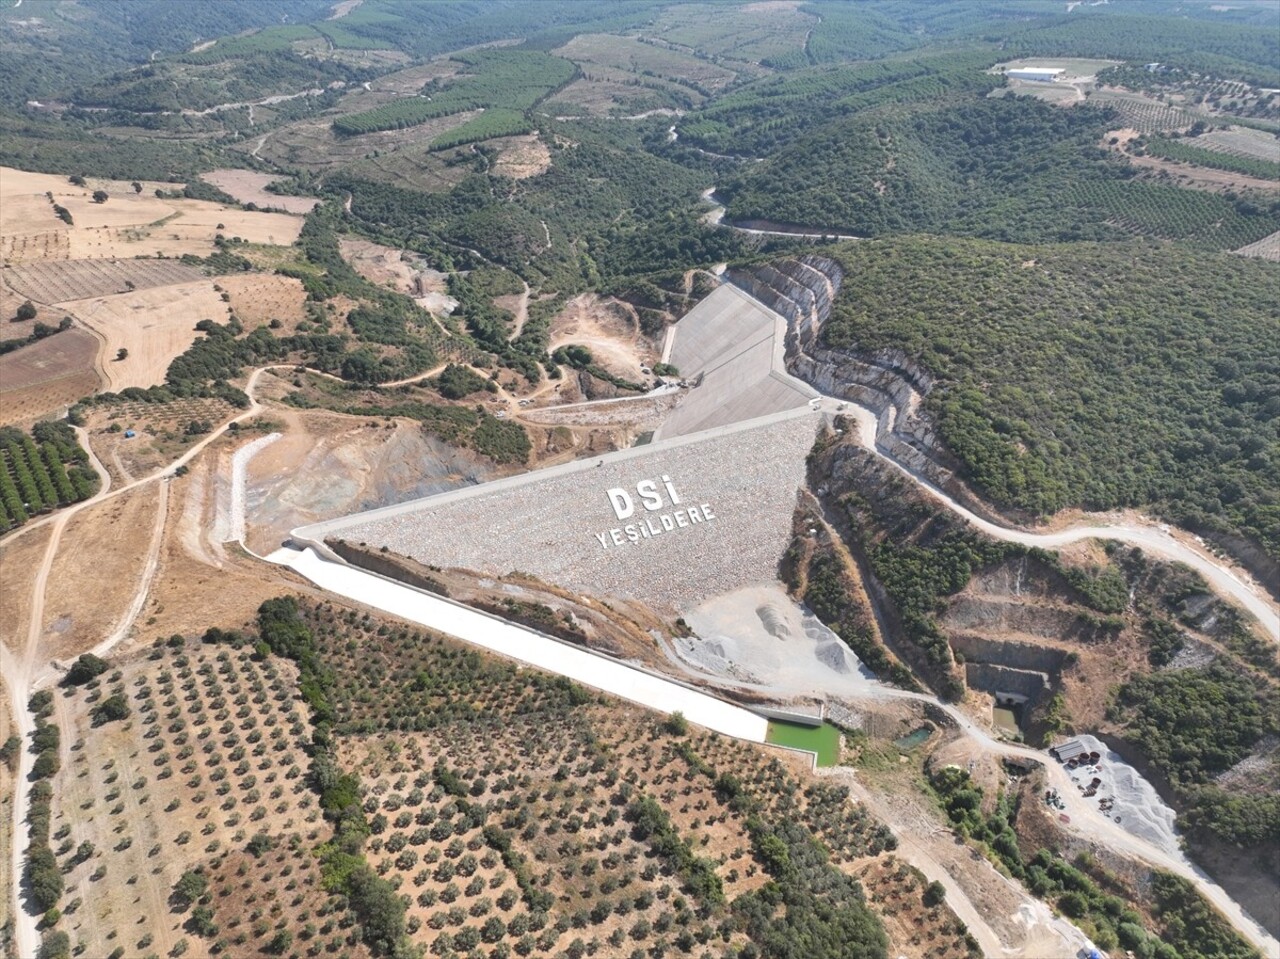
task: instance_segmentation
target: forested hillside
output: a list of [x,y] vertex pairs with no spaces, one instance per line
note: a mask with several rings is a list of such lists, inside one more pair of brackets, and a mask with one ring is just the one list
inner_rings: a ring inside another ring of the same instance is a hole
[[735,220],[771,220],[861,236],[923,232],[985,237],[1015,242],[1109,240],[1134,234],[1181,241],[1207,249],[1234,249],[1272,233],[1280,216],[1280,202],[1273,196],[1224,196],[1189,191],[1161,183],[1134,180],[1135,170],[1102,147],[1106,132],[1122,124],[1111,112],[1083,106],[1068,110],[1027,99],[982,99],[966,103],[883,109],[838,123],[820,125],[767,160],[726,181],[719,190]]
[[273,0],[269,5],[253,0],[220,0],[216,3],[163,0],[133,0],[125,5],[106,0],[83,0],[75,4],[51,0],[26,0],[21,4],[6,4],[0,15],[0,41],[5,47],[6,81],[0,93],[0,104],[20,105],[29,99],[57,97],[76,84],[98,80],[108,73],[147,61],[154,54],[177,53],[203,40],[283,23],[297,23],[324,17],[333,5],[326,0]]
[[964,465],[966,478],[996,504],[1047,515],[1072,505],[1092,509],[1153,505],[1167,517],[1195,528],[1245,534],[1280,559],[1280,324],[1274,307],[1280,300],[1280,274],[1273,265],[1145,243],[1020,246],[950,239],[915,238],[847,245],[838,252],[847,274],[824,335],[830,345],[864,351],[900,348],[938,378],[927,404],[943,440]]

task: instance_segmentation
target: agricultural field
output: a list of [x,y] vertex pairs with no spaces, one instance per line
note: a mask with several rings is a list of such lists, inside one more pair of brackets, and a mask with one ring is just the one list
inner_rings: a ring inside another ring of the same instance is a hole
[[[175,190],[175,184],[135,184],[84,178],[84,187],[70,183],[68,179],[45,174],[34,174],[0,167],[0,204],[13,210],[0,233],[0,257],[14,264],[50,259],[128,259],[140,256],[180,256],[186,253],[206,255],[213,251],[215,236],[238,237],[248,242],[287,245],[296,240],[301,228],[301,219],[284,214],[240,210],[207,201],[157,197],[156,190]],[[96,202],[93,194],[100,189],[108,195],[104,202]],[[65,211],[65,220],[56,217],[55,205]]]
[[286,214],[235,210],[204,201],[171,201],[177,208],[169,217],[149,223],[125,226],[70,231],[68,249],[71,258],[125,258],[139,256],[159,256],[178,257],[187,253],[204,256],[215,251],[215,237],[222,235],[229,239],[239,238],[245,242],[288,246],[296,240],[301,230],[302,218]]
[[[369,111],[343,116],[333,121],[333,129],[340,136],[352,136],[411,127],[428,120],[480,109],[487,115],[498,114],[504,117],[508,128],[515,124],[513,117],[529,109],[540,99],[574,78],[575,68],[569,61],[541,52],[509,51],[499,49],[454,55],[463,65],[463,71],[444,82],[431,80],[419,96],[398,99]],[[496,121],[489,119],[490,128],[496,128]]]
[[233,311],[231,305],[215,287],[219,285],[216,280],[206,279],[194,282],[68,302],[64,307],[102,339],[101,368],[107,391],[116,392],[128,387],[148,387],[163,384],[170,361],[189,347],[199,335],[194,325],[205,318],[224,323]]
[[1272,163],[1280,162],[1280,140],[1273,134],[1246,127],[1230,127],[1226,129],[1215,129],[1202,134],[1194,139],[1194,144],[1205,149],[1241,158],[1255,159]]
[[1280,263],[1280,230],[1267,237],[1239,249],[1234,252],[1244,256],[1257,258]]
[[[555,51],[556,55],[577,63],[587,77],[594,80],[599,69],[631,75],[633,84],[636,77],[655,78],[683,87],[700,101],[707,96],[722,90],[738,78],[739,73],[707,59],[698,57],[652,42],[645,42],[637,38],[607,34],[580,34]],[[557,99],[569,99],[563,92]]]
[[32,435],[8,427],[0,428],[0,533],[19,526],[32,516],[88,498],[98,490],[99,478],[88,464],[88,455],[69,426],[62,423],[37,424]]
[[[63,743],[61,762],[45,765],[48,853],[63,879],[41,895],[62,911],[55,923],[83,953],[102,956],[114,948],[200,954],[217,944],[234,956],[324,949],[364,957],[367,946],[401,936],[435,954],[484,945],[485,954],[631,956],[636,949],[689,952],[752,943],[773,953],[800,925],[813,940],[882,956],[887,947],[952,959],[974,955],[963,926],[940,900],[927,907],[913,928],[892,918],[926,890],[890,853],[897,842],[838,785],[812,778],[803,759],[705,733],[462,646],[331,604],[288,602],[264,604],[263,644],[255,647],[240,634],[211,629],[203,642],[173,638],[110,663],[91,659],[41,704],[42,742]],[[333,716],[335,731],[312,758],[311,709]],[[884,879],[868,902],[856,879],[862,874]],[[768,889],[778,889],[790,904],[785,917],[771,909]],[[359,821],[362,837],[353,845],[343,819]],[[346,883],[353,870],[365,874],[365,893]],[[377,686],[398,691],[389,703],[375,693]]]
[[[1167,138],[1158,136],[1149,138],[1144,145],[1146,154],[1180,163],[1241,175],[1241,183],[1258,189],[1280,188],[1280,161],[1271,158],[1265,159],[1250,155],[1203,148],[1199,142],[1199,138]],[[1272,155],[1280,156],[1280,149]]]
[[230,310],[249,331],[261,325],[271,325],[278,335],[289,335],[297,330],[298,324],[307,320],[306,291],[298,278],[265,273],[244,273],[214,277],[213,283],[219,296],[224,293],[228,294]]
[[533,131],[534,125],[523,112],[503,109],[485,109],[479,114],[457,127],[439,135],[431,141],[429,149],[433,151],[445,150],[453,147],[482,142],[501,137],[519,136]]
[[6,275],[8,281],[18,293],[38,303],[56,304],[63,302],[195,281],[203,277],[199,270],[174,261],[140,260],[55,260],[23,262],[9,268]]
[[[768,930],[725,920],[724,901],[745,913],[773,870],[761,847],[761,829],[775,831],[788,846],[808,833],[830,848],[830,864],[811,867],[832,876],[894,847],[892,838],[836,787],[809,781],[804,762],[715,736],[662,725],[655,716],[444,641],[423,636],[327,605],[303,609],[322,661],[337,679],[332,692],[340,764],[360,773],[371,836],[365,850],[372,867],[411,900],[406,919],[411,938],[435,950],[505,942],[519,953],[555,954],[578,938],[604,956],[626,956],[639,945],[664,942],[678,949],[705,947],[713,936],[735,943],[770,935]],[[530,747],[531,729],[538,729],[539,748]],[[847,900],[851,921],[859,908]],[[963,940],[953,925],[952,942]]]
[[1186,109],[1159,101],[1140,94],[1101,88],[1090,95],[1090,103],[1097,106],[1107,107],[1116,111],[1126,125],[1146,134],[1184,130],[1203,118]]
[[0,203],[0,235],[11,235],[64,230],[68,228],[55,212],[53,203],[45,195],[5,195]]
[[95,366],[100,346],[99,339],[87,331],[73,327],[15,351],[0,355],[0,424],[26,423],[67,407],[98,389],[101,381]]
[[273,183],[278,182],[283,178],[274,175],[234,169],[219,169],[203,175],[202,179],[217,187],[243,204],[252,203],[264,210],[282,210],[288,213],[305,215],[320,201],[314,198],[273,193],[265,188]]
[[738,7],[730,11],[716,5],[682,4],[673,5],[659,14],[652,29],[652,35],[672,45],[745,65],[775,64],[788,67],[808,64],[804,51],[811,30],[819,24],[819,17],[802,9],[801,4],[782,0],[766,0]]
[[[175,896],[175,887],[186,871],[199,869],[211,894],[212,919],[234,955],[255,954],[283,929],[303,938],[308,913],[331,934],[336,901],[320,889],[313,852],[326,833],[316,796],[304,786],[312,730],[306,708],[297,698],[296,671],[280,659],[259,660],[250,649],[197,644],[189,649],[166,645],[153,652],[133,655],[84,686],[57,691],[55,713],[69,752],[55,778],[50,840],[60,866],[66,868],[61,927],[88,955],[105,956],[118,946],[128,954],[206,953],[211,943],[197,937],[210,929],[190,912],[196,897]],[[118,695],[129,715],[109,721],[97,709]]]
[[593,67],[588,78],[573,81],[540,107],[549,115],[561,120],[589,117],[629,117],[640,116],[650,111],[664,111],[674,113],[698,102],[700,98],[696,92],[674,83],[653,78],[644,78],[637,87],[635,77],[625,72]]

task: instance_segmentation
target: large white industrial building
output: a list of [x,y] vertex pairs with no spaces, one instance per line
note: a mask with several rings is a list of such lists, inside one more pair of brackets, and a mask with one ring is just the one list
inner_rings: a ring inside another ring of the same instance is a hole
[[1041,82],[1055,82],[1065,71],[1061,68],[1014,68],[1006,71],[1006,76],[1013,79]]

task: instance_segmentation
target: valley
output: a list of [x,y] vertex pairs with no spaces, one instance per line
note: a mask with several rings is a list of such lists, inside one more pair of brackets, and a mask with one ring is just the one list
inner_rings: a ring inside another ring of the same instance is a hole
[[667,0],[134,2],[127,17],[72,0],[33,0],[0,9],[0,43],[12,72],[0,98],[0,780],[0,957],[151,955],[800,959],[1132,956],[1141,959],[1280,956],[1280,600],[1279,363],[1277,20],[1268,4],[1020,5],[1017,17],[979,0],[677,4]]

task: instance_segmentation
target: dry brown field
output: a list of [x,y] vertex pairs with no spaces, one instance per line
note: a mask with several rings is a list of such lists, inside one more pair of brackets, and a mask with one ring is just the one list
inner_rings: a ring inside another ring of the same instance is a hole
[[105,640],[120,623],[134,600],[146,564],[160,497],[166,495],[163,485],[156,484],[126,493],[82,510],[72,518],[62,538],[49,575],[39,656],[41,661],[71,659]]
[[94,367],[100,343],[92,334],[80,329],[72,329],[44,338],[36,343],[0,357],[0,425],[29,422],[69,405],[97,390],[101,381]]
[[9,267],[6,278],[17,293],[38,303],[56,304],[62,302],[194,281],[202,278],[200,271],[176,261],[140,260],[52,260],[24,263]]
[[201,178],[242,203],[253,203],[264,209],[278,209],[291,214],[306,214],[321,201],[314,198],[282,195],[269,192],[265,187],[283,178],[270,174],[229,168],[216,170],[203,174]]
[[249,330],[277,318],[282,325],[277,331],[278,335],[286,335],[295,331],[298,323],[306,319],[306,293],[299,279],[271,274],[238,274],[215,277],[212,282],[230,295],[232,311]]
[[0,260],[17,263],[51,259],[67,259],[70,255],[69,229],[55,229],[42,232],[30,233],[7,233],[0,236]]
[[178,210],[178,201],[160,199],[151,194],[138,194],[130,189],[127,193],[109,195],[107,202],[99,203],[94,201],[91,194],[61,197],[58,202],[72,214],[74,222],[73,229],[78,231],[111,227],[147,225],[174,215]]
[[36,233],[71,229],[54,212],[52,203],[45,195],[14,195],[3,197],[0,207],[0,234]]
[[[200,281],[68,302],[64,307],[104,340],[101,365],[107,391],[116,392],[127,387],[147,387],[162,384],[171,360],[186,350],[199,334],[194,325],[205,318],[225,323],[232,308],[214,288],[216,280],[206,279]],[[116,360],[120,348],[129,350],[126,359]]]
[[488,145],[497,149],[499,154],[494,166],[494,174],[515,179],[525,179],[542,173],[549,169],[551,162],[549,149],[535,134],[491,140]]
[[[169,955],[184,939],[192,955],[207,955],[210,943],[182,929],[189,915],[170,900],[174,885],[184,871],[200,864],[221,876],[247,910],[226,908],[236,901],[215,896],[216,920],[233,942],[240,933],[258,941],[251,951],[237,943],[230,955],[257,954],[279,924],[301,932],[303,909],[329,907],[329,896],[321,891],[311,850],[328,833],[313,793],[304,784],[311,731],[305,708],[296,698],[296,672],[278,658],[255,663],[251,650],[193,644],[182,650],[165,649],[157,658],[138,653],[86,688],[56,693],[57,719],[69,752],[55,781],[51,844],[67,871],[62,927],[87,956],[105,956],[119,946],[128,955]],[[219,871],[243,852],[250,837],[261,832],[271,836],[275,849],[260,856],[248,890],[238,869]],[[90,713],[96,702],[117,692],[128,698],[131,716],[94,727]],[[93,844],[87,858],[76,853],[84,841]]]
[[[13,196],[52,193],[57,197],[91,196],[95,190],[102,189],[111,194],[135,193],[131,181],[110,180],[87,176],[85,186],[81,187],[71,183],[68,176],[26,171],[0,166],[0,198],[7,199]],[[155,190],[181,190],[184,184],[152,181],[139,181],[143,193],[154,196]]]
[[[219,233],[251,242],[287,245],[295,241],[301,228],[301,219],[286,214],[245,211],[206,201],[158,198],[155,189],[174,189],[174,184],[143,184],[141,193],[125,182],[88,180],[85,187],[74,186],[64,177],[0,168],[0,205],[5,211],[0,217],[0,257],[13,263],[47,259],[130,258],[138,256],[179,256],[185,253],[205,255],[212,251],[214,237]],[[46,192],[70,212],[75,225],[69,226],[57,218]],[[95,203],[91,194],[100,187],[110,195],[105,203]]]
[[0,606],[6,613],[0,617],[0,640],[16,655],[25,649],[28,636],[32,585],[48,544],[50,528],[46,526],[0,541],[0,570],[5,571],[0,577]]

